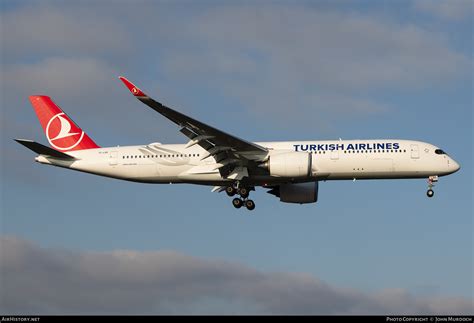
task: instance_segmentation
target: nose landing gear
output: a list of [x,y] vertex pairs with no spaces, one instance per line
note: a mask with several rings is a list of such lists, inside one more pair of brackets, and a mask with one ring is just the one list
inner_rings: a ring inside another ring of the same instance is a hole
[[427,194],[427,196],[431,198],[432,197],[434,196],[434,191],[432,189],[428,189]]
[[438,182],[438,176],[434,175],[436,176],[429,176],[428,181],[428,189],[426,195],[430,198],[434,196],[434,192],[432,188],[435,186],[434,183]]

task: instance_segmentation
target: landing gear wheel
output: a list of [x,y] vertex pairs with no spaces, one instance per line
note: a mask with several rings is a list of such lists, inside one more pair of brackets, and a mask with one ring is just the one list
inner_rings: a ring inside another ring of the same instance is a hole
[[234,187],[230,186],[229,185],[226,189],[226,191],[227,195],[231,197],[235,195],[236,193],[236,191]]
[[253,200],[246,200],[245,203],[245,205],[248,210],[251,210],[255,209],[255,202],[254,204]]
[[243,187],[241,188],[239,188],[239,193],[242,198],[247,198],[249,195],[249,190],[247,188]]
[[434,191],[431,189],[430,188],[427,192],[427,196],[430,197],[430,198],[434,196]]
[[233,206],[238,209],[242,207],[244,202],[242,202],[244,201],[238,198],[234,198],[232,202]]

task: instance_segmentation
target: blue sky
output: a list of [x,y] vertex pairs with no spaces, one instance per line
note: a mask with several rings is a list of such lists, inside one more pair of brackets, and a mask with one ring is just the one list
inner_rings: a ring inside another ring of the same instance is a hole
[[[261,1],[257,2],[119,1],[2,1],[1,6],[1,235],[1,291],[3,312],[70,313],[316,313],[320,314],[425,313],[473,313],[472,96],[472,36],[473,10],[471,1],[419,1]],[[427,199],[425,180],[322,182],[317,205],[286,205],[261,189],[252,195],[258,207],[251,213],[233,209],[227,195],[211,193],[209,187],[186,185],[148,185],[122,182],[35,164],[31,153],[11,140],[15,137],[47,142],[27,98],[33,94],[48,94],[101,146],[149,143],[186,143],[174,125],[132,98],[117,78],[119,74],[127,76],[150,95],[198,119],[243,138],[256,141],[379,138],[415,139],[433,143],[448,152],[463,168],[457,173],[439,180],[434,199]],[[30,276],[34,284],[23,279]]]

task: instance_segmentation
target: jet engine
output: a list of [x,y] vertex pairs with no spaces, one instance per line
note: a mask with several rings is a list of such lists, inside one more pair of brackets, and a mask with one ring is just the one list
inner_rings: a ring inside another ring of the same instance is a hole
[[318,187],[319,189],[318,181],[315,182],[282,184],[273,188],[273,189],[267,192],[280,198],[280,202],[293,203],[305,204],[308,203],[313,203],[317,202],[318,196]]
[[312,158],[311,154],[304,152],[286,152],[282,153],[275,153],[269,156],[268,161],[264,164],[269,171],[271,176],[293,178],[299,178],[308,177],[312,175]]

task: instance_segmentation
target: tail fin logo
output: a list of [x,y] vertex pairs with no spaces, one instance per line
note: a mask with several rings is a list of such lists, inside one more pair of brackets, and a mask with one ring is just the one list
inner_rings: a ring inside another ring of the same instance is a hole
[[71,123],[67,116],[63,112],[55,115],[51,118],[47,124],[46,129],[46,135],[49,142],[51,146],[59,150],[68,150],[72,149],[77,146],[81,142],[83,138],[85,133],[75,125]]

